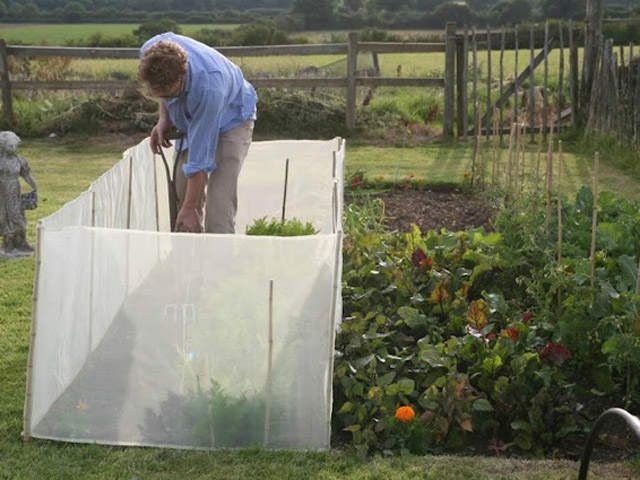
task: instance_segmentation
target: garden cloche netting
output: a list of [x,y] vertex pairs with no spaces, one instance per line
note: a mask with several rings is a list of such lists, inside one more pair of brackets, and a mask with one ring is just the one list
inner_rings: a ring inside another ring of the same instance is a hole
[[[242,447],[256,445],[272,448],[328,449],[332,399],[332,365],[335,328],[341,316],[342,229],[344,142],[338,138],[328,141],[277,141],[253,142],[239,179],[239,203],[235,235],[170,233],[167,180],[161,157],[151,154],[148,139],[124,153],[122,160],[92,184],[89,189],[38,224],[36,276],[24,422],[24,436],[75,442],[191,448]],[[298,237],[244,236],[245,227],[262,216],[281,218],[286,177],[286,217],[313,223],[319,234]]]

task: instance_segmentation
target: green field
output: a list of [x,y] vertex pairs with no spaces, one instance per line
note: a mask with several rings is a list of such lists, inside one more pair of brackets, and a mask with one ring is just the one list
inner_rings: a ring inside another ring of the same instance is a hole
[[[129,448],[36,441],[23,447],[20,439],[27,359],[34,263],[33,258],[12,261],[0,260],[0,479],[172,479],[180,477],[191,479],[296,479],[303,478],[327,480],[418,479],[441,480],[564,480],[575,478],[579,464],[564,460],[529,460],[505,458],[449,456],[416,456],[360,458],[339,448],[326,453],[247,450],[206,452],[145,448]],[[138,140],[130,137],[77,137],[25,141],[20,151],[29,161],[40,192],[40,207],[28,214],[30,237],[32,241],[36,220],[51,213],[76,196],[103,172],[120,159],[122,151]],[[457,181],[468,160],[469,147],[438,144],[425,148],[391,149],[348,145],[347,169],[364,168],[371,173],[402,176],[413,173],[450,181]],[[593,464],[589,478],[595,480],[625,479],[638,478],[640,464],[637,459],[629,462]],[[589,172],[586,156],[567,156],[568,169],[576,176],[575,182],[588,182]],[[617,188],[610,178],[626,176],[625,172],[609,166],[601,184],[604,189]],[[611,160],[605,157],[603,167]]]
[[[88,23],[66,24],[24,24],[0,23],[0,38],[6,39],[7,43],[18,42],[26,44],[38,44],[45,43],[49,45],[63,45],[68,41],[84,39],[95,33],[100,33],[106,36],[117,36],[130,33],[137,28],[140,24],[98,24]],[[237,24],[181,24],[182,32],[188,35],[202,28],[232,29],[237,27]]]

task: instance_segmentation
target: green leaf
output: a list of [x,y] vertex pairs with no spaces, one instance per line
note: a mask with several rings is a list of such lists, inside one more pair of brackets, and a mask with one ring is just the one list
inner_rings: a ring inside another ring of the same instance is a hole
[[406,395],[409,395],[414,392],[415,384],[414,380],[407,378],[403,378],[398,381],[398,385],[400,392]]
[[518,447],[524,450],[531,450],[533,444],[531,435],[528,433],[520,433],[514,440],[515,442]]
[[516,420],[510,423],[511,427],[511,428],[516,431],[521,431],[528,432],[531,430],[531,426],[528,422],[521,420]]
[[361,425],[359,424],[354,424],[342,429],[345,431],[351,432],[353,433],[357,432],[361,430]]
[[503,295],[499,293],[488,293],[483,290],[482,295],[486,302],[489,307],[490,313],[498,313],[503,314],[508,311],[508,306],[505,299]]
[[338,413],[341,414],[347,413],[351,412],[354,406],[352,402],[348,401],[346,402],[345,402],[339,410]]
[[497,232],[487,233],[489,234],[484,234],[481,232],[476,232],[473,237],[472,244],[483,244],[489,246],[495,246],[501,243],[503,238],[501,234]]
[[388,373],[383,375],[379,377],[378,378],[378,382],[377,382],[379,386],[385,386],[391,383],[396,375],[395,372],[390,372]]
[[490,412],[494,410],[493,406],[491,404],[487,399],[481,398],[476,400],[473,404],[473,409],[474,411],[485,412]]
[[426,326],[426,316],[418,311],[418,310],[407,306],[403,306],[398,309],[398,314],[402,319],[410,328],[415,329]]
[[446,359],[442,358],[438,351],[433,348],[428,349],[420,351],[420,358],[429,364],[433,368],[446,367]]

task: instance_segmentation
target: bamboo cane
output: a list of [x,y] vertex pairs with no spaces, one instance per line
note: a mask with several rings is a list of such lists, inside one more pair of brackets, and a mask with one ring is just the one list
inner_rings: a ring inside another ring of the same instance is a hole
[[[475,178],[476,174],[479,151],[479,146],[481,130],[477,127],[474,133],[474,147],[472,160],[471,179],[470,184],[472,188],[475,183]],[[476,126],[478,126],[479,118],[479,106],[476,101],[476,106],[474,109],[475,118],[474,121]]]
[[498,162],[499,143],[500,141],[498,134],[499,122],[499,118],[495,114],[494,110],[494,121],[493,123],[494,127],[493,134],[493,138],[492,175],[492,186],[495,188],[497,180]]
[[266,386],[264,436],[263,441],[263,445],[266,449],[269,443],[271,416],[271,401],[272,379],[273,347],[273,301],[274,281],[270,279],[269,286],[268,309],[268,360]]
[[516,124],[512,123],[510,131],[510,138],[509,143],[507,165],[505,171],[505,197],[508,201],[511,188],[512,178],[512,162],[513,150],[515,138],[515,134]]
[[598,188],[599,152],[596,152],[594,156],[593,173],[593,205],[592,228],[592,233],[590,255],[590,283],[592,289],[595,284],[595,262],[596,240],[596,236],[598,217]]
[[[524,189],[526,174],[526,141],[521,141],[521,161],[520,170],[521,174],[520,181],[520,187],[519,190],[521,197]],[[521,136],[523,140],[525,139],[526,135],[526,125],[523,119],[522,126],[522,131]]]
[[288,185],[289,167],[290,159],[287,157],[285,165],[285,174],[283,190],[282,212],[281,217],[281,222],[284,223],[285,221],[286,210],[287,194]]
[[549,224],[551,213],[551,196],[553,181],[553,165],[554,147],[553,128],[551,128],[548,138],[548,149],[546,175],[546,206],[544,227],[547,234],[549,233]]
[[562,200],[561,181],[562,177],[563,155],[562,140],[558,140],[558,163],[557,186],[557,211],[558,233],[557,256],[558,262],[561,262],[562,258],[563,236],[562,207]]
[[37,224],[36,233],[35,265],[33,294],[32,303],[32,314],[30,339],[26,377],[26,388],[24,406],[23,431],[22,436],[23,443],[28,443],[31,439],[31,429],[33,406],[33,387],[35,382],[33,370],[35,362],[35,346],[37,331],[38,319],[39,280],[42,261],[42,246],[44,231],[44,227],[41,219]]

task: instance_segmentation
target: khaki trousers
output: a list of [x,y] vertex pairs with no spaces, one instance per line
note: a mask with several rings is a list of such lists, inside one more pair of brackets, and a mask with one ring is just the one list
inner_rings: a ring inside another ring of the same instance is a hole
[[[217,166],[210,176],[200,199],[199,208],[200,218],[204,220],[203,228],[206,233],[235,233],[235,220],[237,209],[237,189],[238,177],[251,143],[254,121],[248,121],[243,124],[228,131],[220,134],[216,151],[215,162]],[[187,180],[184,175],[182,166],[188,159],[188,149],[178,154],[175,181],[178,200],[178,211],[181,207],[185,196]]]

